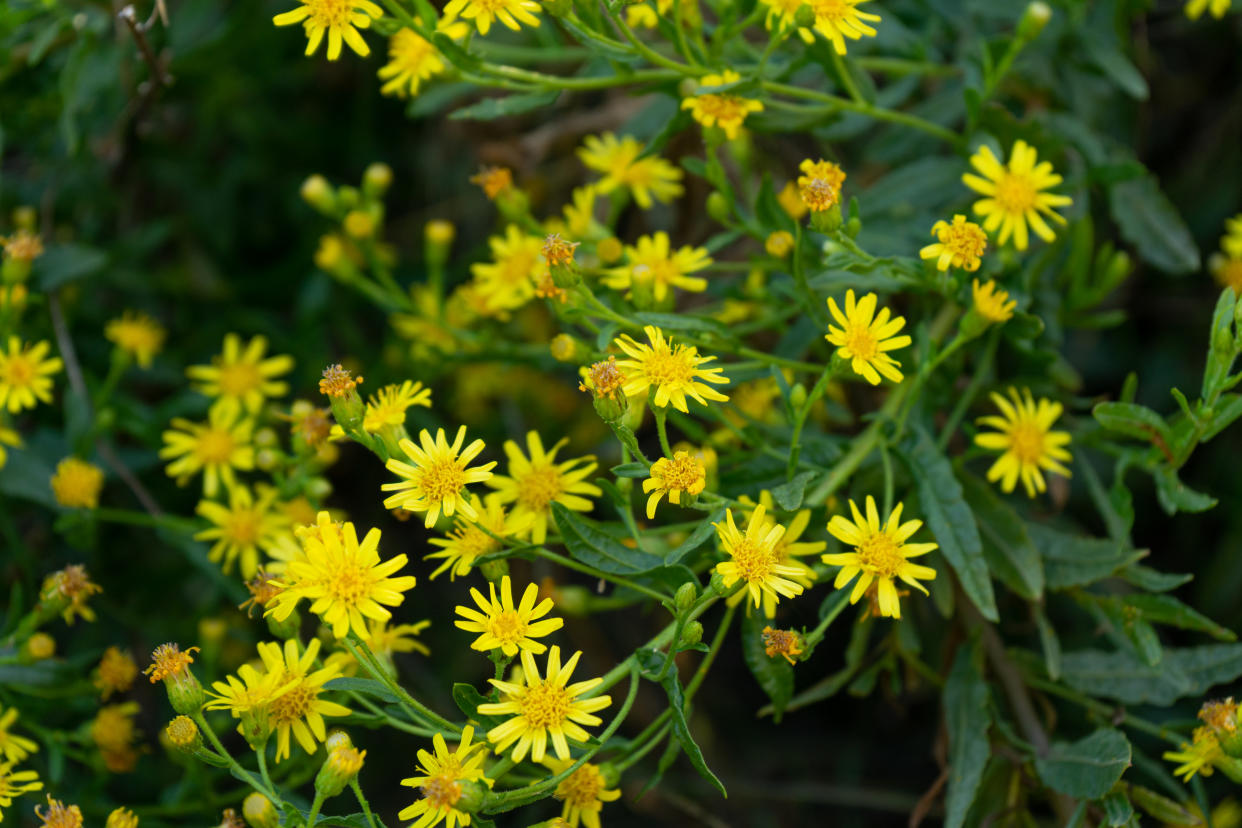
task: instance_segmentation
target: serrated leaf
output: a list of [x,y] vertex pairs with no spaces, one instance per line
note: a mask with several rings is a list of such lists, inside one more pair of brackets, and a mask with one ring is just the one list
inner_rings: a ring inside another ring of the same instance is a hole
[[927,524],[946,559],[956,572],[964,590],[985,618],[994,622],[999,620],[994,594],[975,519],[964,499],[961,486],[955,478],[951,464],[923,429],[916,426],[911,437],[904,441],[901,455],[917,485],[920,503],[925,514]]
[[774,657],[767,655],[762,639],[762,632],[767,623],[766,619],[758,612],[749,612],[744,616],[741,628],[743,656],[748,668],[770,700],[774,721],[779,723],[785,709],[793,695],[794,687],[794,669],[780,654]]
[[812,471],[798,473],[792,480],[771,489],[772,495],[777,505],[782,509],[788,511],[795,511],[800,508],[803,502],[805,491],[811,480],[819,473]]
[[324,689],[342,692],[356,692],[375,697],[387,703],[395,703],[399,700],[392,692],[379,681],[372,679],[349,677],[338,677],[324,684]]
[[991,719],[988,708],[988,688],[980,672],[977,648],[964,646],[959,649],[944,688],[944,711],[949,743],[949,765],[944,824],[947,828],[961,828],[978,792],[990,751],[988,732]]
[[502,97],[487,98],[465,107],[456,110],[449,115],[449,119],[460,120],[465,119],[485,121],[520,114],[551,105],[556,101],[560,93],[558,89],[553,91],[516,94]]
[[1145,664],[1133,653],[1126,651],[1107,652],[1095,650],[1084,650],[1065,654],[1062,661],[1063,677],[1066,684],[1090,695],[1112,699],[1129,704],[1149,703],[1166,707],[1182,697],[1204,695],[1212,686],[1233,681],[1242,675],[1242,644],[1218,644],[1189,648],[1164,648],[1164,655],[1158,667]]
[[1200,266],[1200,256],[1193,238],[1180,215],[1160,188],[1155,176],[1150,174],[1114,185],[1110,192],[1110,209],[1123,237],[1134,246],[1141,257],[1150,264],[1171,274],[1183,274],[1197,271]]
[[1037,524],[1028,524],[1027,530],[1043,559],[1047,589],[1056,590],[1088,585],[1112,576],[1121,568],[1144,557],[1144,551],[1131,549],[1115,541],[1069,534]]
[[687,555],[699,547],[716,533],[714,524],[724,519],[726,507],[720,506],[712,514],[702,521],[699,525],[681,544],[666,555],[664,561],[665,565],[670,566],[679,562]]
[[983,549],[991,571],[1008,586],[1023,597],[1033,600],[1041,599],[1044,587],[1044,576],[1042,560],[1020,516],[983,481],[962,469],[956,475],[962,486],[964,495],[975,516],[983,545]]
[[1103,728],[1076,742],[1054,744],[1046,755],[1035,759],[1036,770],[1043,782],[1054,790],[1079,799],[1099,799],[1109,792],[1130,764],[1131,750],[1129,742],[1121,732],[1110,728]]
[[594,524],[559,503],[552,503],[553,517],[567,549],[574,558],[598,570],[612,574],[631,575],[648,571],[664,565],[665,561],[654,555],[626,546],[610,535],[602,531]]

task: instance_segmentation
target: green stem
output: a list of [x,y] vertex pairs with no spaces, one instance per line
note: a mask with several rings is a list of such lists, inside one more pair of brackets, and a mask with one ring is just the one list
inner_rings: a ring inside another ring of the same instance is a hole
[[541,547],[532,550],[535,555],[559,564],[567,568],[572,569],[635,591],[662,602],[670,600],[669,596],[638,583],[617,575],[606,573],[584,564]]
[[[267,740],[265,740],[256,750],[256,756],[261,777],[269,790],[275,792],[276,788],[271,779],[268,770],[266,752],[267,744]],[[274,800],[273,804],[278,808],[283,804],[281,800]]]
[[370,808],[369,804],[362,791],[356,777],[349,782],[349,784],[371,828],[378,828],[377,824]]
[[795,421],[791,439],[790,451],[786,471],[787,480],[792,480],[798,465],[801,448],[800,439],[805,423],[813,407],[822,397],[833,375],[832,363],[829,363],[824,369],[820,377],[795,416]]
[[957,133],[921,118],[902,112],[890,110],[870,104],[858,102],[825,93],[776,82],[762,81],[762,87],[768,91],[779,94],[811,100],[826,104],[832,108],[861,113],[875,119],[905,126],[938,138],[957,148],[963,141]]
[[1098,701],[1073,690],[1036,676],[1026,675],[1025,679],[1027,684],[1034,689],[1069,700],[1099,715],[1108,721],[1122,724],[1175,745],[1179,745],[1186,740],[1186,736],[1128,713],[1122,709]]
[[831,53],[833,64],[841,80],[843,86],[851,99],[857,103],[866,106],[870,106],[869,102],[862,96],[852,76],[849,71],[844,58],[833,49]]
[[622,422],[609,423],[611,428],[622,444],[629,452],[632,456],[650,468],[651,463],[641,450],[637,442],[637,439],[632,430]]
[[375,656],[365,641],[345,638],[344,643],[356,660],[366,668],[376,680],[380,681],[390,691],[415,719],[420,719],[439,729],[456,733],[461,731],[461,726],[449,721],[428,708],[405,691],[378,663]]
[[823,637],[827,629],[844,610],[846,607],[851,605],[849,601],[841,600],[838,605],[830,610],[824,617],[813,631],[805,636],[806,645],[808,650],[819,642]]
[[663,407],[657,406],[649,401],[649,405],[655,417],[659,439],[662,451],[666,458],[672,459],[673,453],[668,440],[666,428],[666,421],[667,413]]
[[202,712],[198,710],[192,717],[202,733],[206,735],[219,755],[226,760],[234,775],[274,802],[281,801],[271,788],[265,787],[264,782],[256,778],[239,764],[224,747],[206,720]]
[[687,685],[683,695],[686,703],[688,704],[705,679],[718,654],[736,613],[737,605],[727,607],[725,615],[718,628],[709,647],[709,651],[700,663],[693,677]]
[[1000,337],[1000,331],[998,327],[991,334],[973,375],[966,388],[959,397],[944,425],[938,439],[938,445],[941,451],[944,451],[964,416],[985,382],[995,357]]
[[314,828],[317,821],[319,812],[322,806],[324,799],[324,795],[317,790],[306,822],[307,828]]

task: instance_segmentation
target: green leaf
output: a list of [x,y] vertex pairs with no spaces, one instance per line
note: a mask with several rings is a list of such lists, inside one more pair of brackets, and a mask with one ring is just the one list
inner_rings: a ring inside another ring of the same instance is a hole
[[1117,574],[1129,583],[1149,592],[1166,592],[1183,585],[1193,580],[1194,576],[1190,574],[1160,572],[1154,569],[1137,564],[1131,564],[1120,570]]
[[1004,583],[1020,595],[1031,600],[1041,600],[1044,587],[1044,574],[1042,560],[1020,516],[996,494],[993,488],[972,474],[959,469],[957,473],[966,501],[974,513],[983,545],[983,550],[991,571]]
[[1053,680],[1059,680],[1062,670],[1062,652],[1059,638],[1053,626],[1047,617],[1042,605],[1036,604],[1034,608],[1034,616],[1038,630],[1047,674]]
[[1065,654],[1063,658],[1063,679],[1069,686],[1094,696],[1108,698],[1129,704],[1149,703],[1166,707],[1182,697],[1203,695],[1214,685],[1233,681],[1242,675],[1242,644],[1217,644],[1190,648],[1164,648],[1163,658],[1157,667],[1145,664],[1129,651],[1109,652],[1086,650]]
[[1131,801],[1149,815],[1161,822],[1174,825],[1186,825],[1203,824],[1196,817],[1179,803],[1143,786],[1131,784],[1127,786]]
[[916,482],[920,501],[928,526],[948,563],[953,567],[965,591],[985,618],[994,622],[1000,620],[978,529],[970,509],[963,498],[962,487],[955,478],[951,464],[922,428],[916,426],[911,437],[904,441],[901,455]]
[[1210,510],[1219,502],[1214,498],[1190,488],[1181,482],[1175,470],[1168,467],[1161,467],[1153,472],[1153,479],[1156,485],[1157,497],[1163,509],[1171,515],[1180,511],[1194,513]]
[[595,525],[559,503],[552,503],[552,510],[554,519],[567,549],[574,558],[598,570],[612,574],[631,575],[649,571],[665,564],[659,557],[624,545],[612,536],[602,531]]
[[108,260],[106,254],[95,248],[78,244],[69,243],[49,246],[43,255],[36,259],[32,267],[32,275],[42,290],[49,291],[59,286],[91,275],[102,269]]
[[665,555],[664,564],[670,566],[680,562],[686,555],[695,550],[716,533],[714,524],[724,519],[726,507],[720,506],[709,516],[702,521],[690,535],[677,547]]
[[794,511],[800,508],[803,502],[805,491],[811,480],[815,478],[818,473],[813,471],[806,471],[798,474],[791,480],[772,489],[772,495],[777,505],[782,509],[788,511]]
[[1242,395],[1236,394],[1222,394],[1214,408],[1208,425],[1200,438],[1200,443],[1206,443],[1242,416]]
[[1146,442],[1154,443],[1157,437],[1162,443],[1166,452],[1172,441],[1172,435],[1163,417],[1150,408],[1137,404],[1121,402],[1104,402],[1096,405],[1092,412],[1095,419],[1108,430],[1131,436]]
[[1069,534],[1037,524],[1029,524],[1026,529],[1042,556],[1047,587],[1056,590],[1088,585],[1112,576],[1117,570],[1142,558],[1146,553],[1141,550],[1135,550],[1115,541]]
[[686,315],[651,312],[641,312],[633,315],[635,319],[645,325],[652,325],[664,330],[703,332],[712,332],[726,337],[729,333],[728,328],[718,321]]
[[1118,790],[1110,793],[1100,802],[1105,813],[1107,824],[1116,828],[1127,825],[1134,816],[1134,808],[1125,792]]
[[1057,791],[1079,799],[1099,799],[1108,793],[1131,763],[1131,750],[1129,742],[1121,732],[1111,728],[1101,728],[1085,738],[1073,743],[1055,743],[1046,756],[1035,758],[1036,771],[1045,784]]
[[762,639],[762,631],[766,625],[766,619],[756,612],[747,612],[743,619],[741,631],[743,656],[748,667],[770,700],[774,719],[778,724],[793,694],[794,688],[794,669],[781,655],[773,657],[767,655]]
[[644,478],[648,477],[650,473],[647,465],[641,462],[636,461],[611,467],[610,471],[617,477],[628,478]]
[[372,696],[388,703],[396,703],[399,698],[379,681],[372,679],[349,677],[339,677],[326,683],[324,689],[343,692],[356,692]]
[[727,797],[727,792],[723,784],[707,766],[701,750],[691,735],[684,708],[685,703],[677,670],[671,670],[661,683],[667,693],[672,715],[672,724],[674,733],[683,750],[693,766],[703,778],[712,784],[723,796]]
[[479,692],[472,684],[458,682],[453,684],[452,691],[452,696],[460,711],[470,720],[479,722],[482,727],[490,728],[502,722],[502,718],[479,715],[478,710],[479,705],[489,703],[489,699]]
[[1134,246],[1141,257],[1150,264],[1171,274],[1183,274],[1197,271],[1200,266],[1200,256],[1195,242],[1183,220],[1161,189],[1155,177],[1149,174],[1142,177],[1113,185],[1110,192],[1110,209],[1123,237]]
[[1124,596],[1120,600],[1125,604],[1141,611],[1143,618],[1151,622],[1172,626],[1182,629],[1201,631],[1221,641],[1234,641],[1238,638],[1235,633],[1169,595],[1135,594]]
[[978,792],[990,751],[988,731],[991,720],[988,708],[988,688],[981,673],[977,646],[959,648],[944,688],[944,711],[949,743],[949,774],[946,799],[944,825],[948,828],[961,828]]
[[1105,26],[1081,26],[1086,56],[1122,89],[1127,94],[1137,100],[1147,100],[1149,93],[1147,82],[1137,68],[1121,50],[1110,27]]
[[450,119],[490,120],[519,114],[552,105],[560,95],[559,89],[545,92],[522,93],[502,97],[486,98],[473,104],[456,110],[449,115]]

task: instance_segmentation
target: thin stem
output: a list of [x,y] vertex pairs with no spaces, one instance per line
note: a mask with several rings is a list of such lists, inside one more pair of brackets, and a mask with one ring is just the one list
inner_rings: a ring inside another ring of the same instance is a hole
[[280,801],[278,796],[260,780],[238,763],[224,747],[206,720],[201,710],[194,713],[192,717],[199,728],[208,738],[214,748],[228,763],[235,776],[243,780],[255,790],[261,793],[273,802]]
[[792,480],[798,465],[801,447],[800,438],[806,421],[813,407],[824,394],[833,374],[831,362],[826,367],[802,406],[795,416],[795,421],[792,433],[789,457],[787,463],[786,474],[787,480]]
[[356,777],[349,782],[349,784],[371,828],[378,828],[377,824],[373,815],[368,802],[363,793]]
[[[261,777],[269,789],[274,792],[276,788],[271,779],[268,771],[266,754],[267,740],[265,740],[256,750],[256,756]],[[278,807],[280,807],[281,802],[277,801],[273,803]]]
[[862,96],[845,62],[845,59],[834,50],[831,53],[833,64],[841,80],[843,86],[852,100],[859,104],[866,106],[870,106],[869,102]]
[[705,679],[718,654],[728,630],[732,623],[738,605],[729,606],[709,646],[709,651],[700,663],[693,677],[686,687],[684,694],[684,700],[688,704]]
[[824,617],[813,631],[805,636],[805,639],[808,649],[818,643],[824,636],[828,628],[843,611],[846,607],[851,605],[849,601],[841,600],[838,605],[832,608]]
[[361,664],[392,693],[414,718],[423,720],[440,729],[446,729],[453,732],[460,732],[462,728],[431,710],[410,695],[385,671],[379,665],[375,656],[365,641],[345,638],[344,643],[356,660]]
[[319,812],[322,806],[324,799],[324,795],[317,790],[306,822],[307,828],[314,828],[317,821]]
[[670,600],[669,596],[638,583],[617,575],[606,573],[541,547],[537,547],[532,550],[535,555],[557,563],[568,568],[611,582],[619,586],[630,589],[662,602]]
[[659,439],[662,451],[666,458],[672,459],[673,453],[669,443],[666,427],[667,412],[664,408],[648,402],[655,417]]
[[956,147],[963,141],[957,133],[921,118],[902,112],[887,109],[870,104],[860,103],[844,98],[791,85],[769,81],[761,81],[763,88],[773,93],[812,100],[826,104],[833,108],[860,113],[878,120],[890,122],[915,129],[938,138]]
[[944,425],[938,439],[938,445],[941,451],[945,450],[964,416],[985,382],[995,357],[1000,337],[999,327],[992,332],[972,377],[966,388],[960,396]]

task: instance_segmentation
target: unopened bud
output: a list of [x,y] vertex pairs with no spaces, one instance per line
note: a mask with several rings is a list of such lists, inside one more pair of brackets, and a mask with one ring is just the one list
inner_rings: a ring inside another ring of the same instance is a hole
[[1052,15],[1052,10],[1048,4],[1039,0],[1031,1],[1027,6],[1017,28],[1017,36],[1020,40],[1029,41],[1037,37],[1050,20]]
[[377,226],[376,216],[367,211],[356,209],[350,211],[345,217],[343,226],[347,234],[353,238],[361,240],[370,238],[375,234]]
[[452,244],[455,237],[455,227],[451,222],[443,220],[431,220],[424,226],[425,252],[425,257],[429,267],[434,268],[441,266],[448,260]]
[[321,213],[329,215],[336,210],[336,197],[330,184],[323,176],[317,174],[309,177],[303,182],[300,192],[301,196],[308,204]]
[[369,165],[364,172],[363,181],[363,191],[368,197],[375,198],[381,196],[391,185],[393,178],[393,170],[386,164],[377,162]]
[[708,587],[717,595],[723,596],[728,593],[730,588],[726,586],[724,576],[713,570]]
[[337,729],[329,733],[327,738],[324,743],[325,749],[329,752],[343,748],[353,748],[354,746],[351,738],[347,732],[343,730]]
[[808,396],[807,389],[803,383],[797,383],[791,388],[789,401],[792,408],[796,410],[800,410],[805,406]]
[[22,646],[20,655],[22,660],[28,662],[40,661],[50,658],[55,654],[56,646],[55,640],[51,635],[41,632],[36,632],[30,636]]
[[601,241],[597,244],[596,251],[600,261],[604,264],[611,264],[619,260],[623,253],[623,245],[620,240],[615,237],[610,237]]
[[557,588],[556,605],[558,610],[567,615],[574,616],[581,616],[586,614],[591,600],[591,592],[584,587],[576,585],[565,585]]
[[184,715],[179,715],[168,724],[165,732],[169,743],[176,749],[186,754],[193,754],[202,748],[203,742],[201,734],[198,727],[192,719]]
[[787,231],[783,230],[779,230],[770,234],[765,241],[765,251],[774,258],[783,259],[788,256],[793,249],[795,242],[793,235]]
[[700,643],[702,639],[704,630],[702,625],[698,620],[693,620],[686,624],[683,629],[681,639],[681,644],[687,647],[691,647]]
[[33,206],[27,205],[21,205],[14,209],[12,215],[14,225],[18,228],[33,233],[37,223],[37,212]]
[[706,209],[709,216],[715,220],[722,223],[726,223],[730,221],[732,217],[732,209],[728,198],[723,194],[717,191],[713,191],[708,197],[706,203]]
[[814,27],[817,21],[817,17],[815,11],[810,5],[803,3],[796,10],[794,16],[794,22],[800,28],[810,28]]
[[699,590],[697,585],[692,582],[686,582],[679,587],[675,594],[674,601],[675,607],[679,610],[684,611],[693,605],[698,596]]
[[243,802],[243,815],[250,828],[277,828],[280,824],[280,818],[272,802],[263,795],[256,791],[249,794]]
[[579,243],[569,241],[554,233],[546,236],[542,250],[554,285],[559,288],[566,289],[574,287],[581,282],[581,278],[573,256]]
[[357,776],[363,765],[366,751],[359,751],[352,747],[338,747],[329,752],[315,779],[315,791],[326,799],[340,794],[347,785]]
[[570,335],[563,333],[553,338],[550,343],[549,348],[552,355],[558,362],[574,362],[578,361],[580,349],[576,340]]

